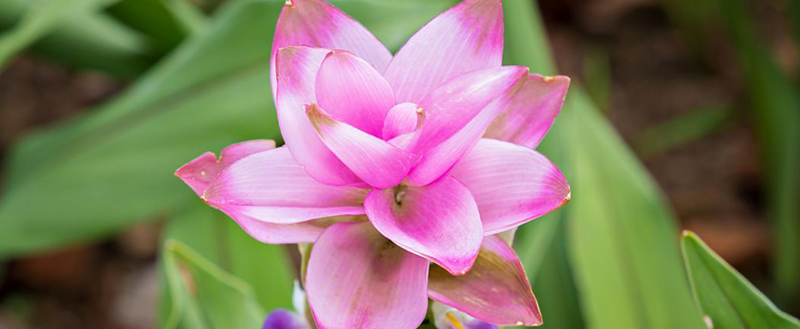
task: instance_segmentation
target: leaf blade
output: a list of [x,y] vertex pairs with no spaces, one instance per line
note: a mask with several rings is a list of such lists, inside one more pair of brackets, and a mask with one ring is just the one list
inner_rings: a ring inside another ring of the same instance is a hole
[[780,310],[745,278],[714,252],[694,233],[685,231],[681,241],[684,260],[690,279],[695,297],[698,303],[711,320],[715,328],[726,329],[772,328],[781,329],[800,328],[800,322]]

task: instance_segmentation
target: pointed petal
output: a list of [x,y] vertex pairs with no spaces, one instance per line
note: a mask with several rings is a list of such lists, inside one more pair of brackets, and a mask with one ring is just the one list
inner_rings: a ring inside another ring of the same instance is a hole
[[379,188],[385,188],[397,185],[405,178],[410,168],[413,159],[413,155],[380,139],[361,131],[345,123],[336,120],[326,113],[317,104],[313,104],[307,108],[309,119],[321,137],[326,146],[360,178],[369,185]]
[[320,237],[312,248],[307,270],[306,284],[308,301],[318,327],[322,329],[350,328],[355,329],[399,329],[416,328],[424,319],[427,309],[427,297],[426,292],[428,268],[428,261],[407,252],[382,236],[368,223],[340,223],[329,227]]
[[494,234],[513,228],[556,209],[568,202],[570,195],[569,185],[560,170],[545,157],[532,149],[505,142],[489,139],[483,139],[457,163],[449,174],[465,185],[476,200],[486,234]]
[[306,329],[310,327],[305,322],[298,314],[282,309],[277,309],[269,313],[261,329]]
[[277,68],[278,86],[276,102],[277,113],[282,135],[294,158],[304,167],[308,174],[323,183],[330,185],[350,185],[360,182],[357,176],[344,165],[327,147],[320,139],[307,117],[304,106],[316,102],[315,88],[317,73],[325,57],[330,51],[322,49],[303,47],[289,47],[280,49],[277,55]]
[[487,236],[484,240],[477,259],[472,269],[466,274],[462,276],[454,276],[439,268],[431,267],[430,271],[428,295],[431,299],[453,307],[481,320],[500,325],[521,325],[528,326],[541,325],[542,321],[538,306],[523,268],[514,251],[499,238],[495,236]]
[[[179,169],[175,174],[182,179],[201,197],[220,172],[242,159],[254,154],[276,148],[273,140],[253,140],[230,145],[222,151],[219,161],[211,151],[206,153]],[[318,219],[296,224],[278,224],[263,222],[227,208],[226,213],[239,224],[242,229],[255,239],[265,243],[277,244],[304,243],[314,242],[325,228],[337,222],[348,221],[353,218],[335,217]]]
[[359,23],[332,5],[320,0],[292,0],[286,2],[278,21],[272,47],[271,60],[271,84],[274,97],[276,92],[276,82],[275,55],[280,48],[291,46],[304,46],[320,48],[347,50],[364,59],[376,68],[379,72],[383,72],[392,58],[391,54],[380,41]]
[[425,115],[425,120],[420,130],[420,137],[415,149],[416,154],[422,154],[454,135],[479,114],[485,108],[503,95],[520,87],[528,71],[525,67],[509,66],[511,67],[500,67],[482,70],[467,74],[450,81],[434,91],[420,103]]
[[354,187],[341,187],[324,185],[311,178],[293,158],[286,147],[276,149],[252,155],[234,164],[221,172],[204,193],[203,197],[206,202],[215,207],[234,216],[239,214],[262,221],[281,224],[290,224],[318,218],[342,215],[363,215],[362,201],[366,190]]
[[513,98],[502,113],[498,116],[487,130],[484,137],[501,140],[535,149],[549,130],[562,107],[571,80],[567,76],[545,77],[535,74],[530,74],[521,90]]
[[345,51],[333,51],[327,55],[318,72],[316,82],[316,95],[318,104],[334,117],[376,137],[380,137],[386,115],[395,104],[392,89],[381,75],[365,61]]
[[219,161],[213,152],[207,152],[178,169],[174,174],[183,180],[199,197],[203,192],[208,187],[213,179],[225,168],[245,157],[250,155],[275,148],[275,142],[271,140],[253,140],[230,145],[221,152]]
[[500,66],[502,62],[503,44],[503,22],[501,0],[467,0],[436,17],[412,36],[391,61],[384,75],[395,91],[397,102],[420,102],[427,94],[447,81],[460,75],[477,70]]
[[454,179],[446,177],[441,180],[424,187],[406,186],[383,190],[373,190],[367,197],[364,204],[368,218],[379,232],[398,245],[411,252],[426,258],[438,264],[454,274],[463,274],[469,270],[477,254],[483,235],[477,206],[466,188]]
[[409,180],[412,185],[426,185],[441,177],[451,169],[457,161],[473,148],[481,138],[487,128],[498,114],[506,107],[511,98],[515,93],[513,89],[501,96],[481,111],[459,131],[440,144],[435,146],[424,154],[416,163],[409,175]]

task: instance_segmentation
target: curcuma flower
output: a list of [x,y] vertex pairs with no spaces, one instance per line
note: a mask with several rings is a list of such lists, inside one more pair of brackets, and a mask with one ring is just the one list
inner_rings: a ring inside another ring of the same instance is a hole
[[320,0],[288,0],[278,22],[272,53],[272,88],[285,146],[277,148],[272,141],[254,141],[235,144],[223,150],[219,159],[207,152],[176,172],[205,202],[232,217],[248,234],[265,243],[313,243],[304,283],[315,324],[321,329],[366,328],[399,329],[414,328],[425,319],[429,298],[483,321],[498,325],[541,325],[541,314],[517,255],[498,235],[560,207],[570,199],[570,189],[562,173],[545,157],[534,150],[551,126],[562,105],[570,81],[566,76],[544,77],[517,66],[502,66],[503,24],[501,0],[467,0],[439,15],[415,34],[394,56],[368,30],[338,9]]

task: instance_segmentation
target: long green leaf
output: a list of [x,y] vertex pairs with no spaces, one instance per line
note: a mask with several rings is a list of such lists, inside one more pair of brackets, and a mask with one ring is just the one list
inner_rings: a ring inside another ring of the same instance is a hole
[[[141,36],[126,28],[108,17],[94,13],[88,13],[84,15],[70,16],[58,24],[58,28],[50,31],[31,45],[31,49],[36,55],[41,55],[69,66],[99,70],[120,78],[130,79],[139,75],[152,64],[153,60],[147,52],[147,41]],[[11,29],[21,18],[32,5],[30,1],[24,0],[0,0],[0,29]]]
[[178,328],[207,328],[211,329],[238,328],[259,328],[266,314],[257,303],[249,285],[221,269],[181,242],[168,239],[164,246],[163,261],[166,284],[165,290],[169,297],[161,306],[170,311],[159,327],[167,329]]
[[776,257],[775,268],[776,278],[783,301],[790,300],[800,306],[800,224],[800,155],[800,93],[785,74],[770,57],[749,21],[749,12],[742,1],[735,0],[719,1],[724,19],[736,46],[740,64],[744,73],[746,82],[751,94],[755,121],[763,156],[766,161],[768,206],[773,225]]
[[185,0],[120,0],[105,11],[115,18],[130,27],[150,37],[159,51],[166,53],[176,46],[191,33],[199,31],[205,27],[206,23],[204,14],[196,7]]
[[[717,37],[717,34],[700,33],[720,28],[713,23],[722,22],[722,29],[730,36],[740,68],[744,77],[743,81],[749,92],[753,117],[765,165],[769,214],[773,221],[775,258],[774,267],[779,297],[776,301],[800,305],[800,229],[800,169],[800,113],[800,96],[797,87],[775,62],[753,23],[746,2],[739,0],[710,0],[700,1],[682,0],[664,2],[674,14],[673,19],[686,29],[693,39]],[[698,6],[703,8],[703,15],[692,14]],[[796,1],[792,1],[791,10],[797,14]]]
[[713,325],[717,329],[758,329],[762,328],[779,329],[795,329],[800,328],[800,322],[780,310],[746,279],[709,248],[701,239],[691,232],[685,232],[682,241],[684,261],[689,275],[696,300]]
[[44,248],[67,242],[108,233],[142,219],[173,211],[194,196],[171,174],[180,165],[207,150],[218,150],[228,143],[255,138],[275,138],[279,136],[268,86],[268,39],[282,4],[275,1],[242,1],[221,12],[214,25],[188,42],[122,96],[94,111],[86,117],[27,139],[15,149],[9,167],[8,189],[0,205],[0,255]]
[[[654,184],[639,162],[579,88],[573,84],[566,105],[553,129],[552,148],[566,153],[564,161],[555,161],[565,172],[573,188],[572,201],[562,211],[567,211],[567,247],[588,328],[704,328],[699,312],[693,307],[688,283],[682,273],[679,252],[674,238],[677,233],[671,214]],[[508,18],[507,33],[513,37],[508,39],[506,62],[531,66],[534,72],[552,73],[554,68],[537,13],[527,0],[504,1]]]
[[69,18],[78,15],[84,15],[98,10],[103,7],[117,0],[39,0],[29,7],[15,27],[15,28],[0,35],[0,71],[11,57],[31,44],[58,27],[63,22]]
[[564,113],[570,126],[573,157],[573,198],[569,226],[571,253],[590,328],[703,328],[697,309],[692,308],[688,284],[682,275],[678,250],[674,238],[677,232],[672,216],[651,179],[612,129],[592,107],[582,93],[573,91],[570,105]]

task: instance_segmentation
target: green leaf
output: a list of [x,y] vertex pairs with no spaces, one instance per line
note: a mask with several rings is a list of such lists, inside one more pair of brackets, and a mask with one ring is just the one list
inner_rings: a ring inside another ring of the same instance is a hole
[[[775,262],[774,269],[779,303],[800,305],[800,244],[800,203],[797,198],[800,193],[800,146],[800,95],[795,84],[771,57],[770,49],[763,41],[753,23],[747,3],[741,0],[709,0],[701,1],[681,0],[683,1],[665,2],[674,14],[673,19],[682,26],[689,26],[688,30],[694,30],[693,37],[718,38],[718,33],[697,33],[720,30],[720,26],[729,35],[743,76],[743,81],[748,90],[754,122],[765,168],[767,187],[767,205],[770,217],[773,221]],[[789,9],[797,19],[799,11],[795,1],[789,1],[793,3]],[[703,8],[702,15],[695,11],[697,7]]]
[[230,218],[197,199],[188,211],[169,221],[165,234],[167,240],[180,241],[188,246],[217,266],[242,280],[252,287],[257,301],[263,309],[270,310],[277,308],[291,308],[292,292],[295,275],[292,265],[284,246],[263,244],[250,237]]
[[713,324],[714,329],[755,329],[759,328],[782,329],[800,328],[800,322],[780,310],[746,279],[716,254],[698,237],[692,232],[686,231],[682,239],[683,256],[697,302]]
[[636,139],[633,143],[638,154],[644,158],[658,154],[680,145],[700,139],[730,126],[735,120],[734,112],[731,106],[726,104],[717,106],[699,108],[671,119],[665,122],[646,128]]
[[571,256],[591,328],[703,328],[698,311],[692,307],[688,284],[682,273],[678,249],[674,239],[676,231],[673,217],[651,179],[638,161],[624,145],[619,137],[579,90],[574,90],[562,121],[570,128],[572,157],[573,202],[571,202],[569,229]]
[[31,44],[58,27],[60,23],[71,17],[96,11],[101,8],[117,0],[38,0],[28,7],[15,28],[0,35],[0,71],[11,57]]
[[562,212],[557,212],[524,225],[518,230],[515,242],[515,247],[527,273],[540,307],[544,321],[541,329],[576,329],[585,327],[581,313],[578,294],[574,281],[572,270],[568,261],[568,254],[566,249],[565,222]]
[[164,245],[163,257],[164,275],[166,279],[166,293],[169,297],[163,301],[162,308],[168,311],[167,316],[159,327],[168,329],[177,328],[258,328],[262,324],[266,314],[257,303],[249,285],[221,269],[181,242],[173,240],[167,240]]
[[205,27],[206,23],[204,14],[196,7],[184,0],[119,0],[105,11],[118,20],[130,27],[150,37],[154,42],[159,51],[166,53],[176,46],[191,33],[199,31]]
[[181,165],[208,150],[218,151],[225,145],[246,139],[279,137],[274,110],[268,87],[268,43],[282,2],[241,1],[223,10],[209,29],[195,36],[123,95],[95,110],[87,116],[24,140],[14,151],[9,166],[8,190],[0,204],[0,255],[45,248],[76,240],[106,234],[140,220],[166,213],[172,213],[188,200],[196,198],[172,173]]
[[[41,55],[69,66],[99,70],[120,78],[130,79],[139,75],[152,64],[153,60],[147,52],[147,42],[144,38],[107,17],[96,13],[86,13],[67,17],[59,23],[57,29],[52,29],[31,45],[31,49],[36,55]],[[0,0],[0,27],[4,29],[11,27],[21,19],[32,5],[32,1],[22,0]]]
[[[567,102],[546,142],[544,153],[555,158],[554,162],[563,169],[572,187],[572,201],[558,212],[566,212],[567,244],[570,265],[574,273],[587,326],[591,328],[704,328],[701,316],[693,306],[688,282],[683,275],[679,250],[674,238],[677,232],[672,214],[665,204],[655,185],[640,163],[579,87],[574,82]],[[507,21],[506,31],[510,37],[507,42],[506,62],[531,66],[534,72],[552,74],[554,69],[537,11],[527,0],[509,0],[504,2]]]

